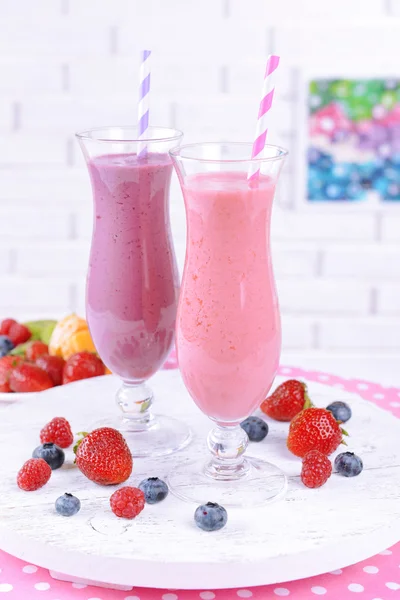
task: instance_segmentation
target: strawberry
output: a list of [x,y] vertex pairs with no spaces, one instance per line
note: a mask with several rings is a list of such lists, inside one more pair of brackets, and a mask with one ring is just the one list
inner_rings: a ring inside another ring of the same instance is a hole
[[27,363],[23,363],[16,366],[12,371],[9,378],[9,384],[12,391],[17,392],[36,392],[48,389],[54,386],[53,382],[48,374],[37,366]]
[[108,427],[104,427],[95,430],[91,433],[87,435],[77,444],[76,453],[76,464],[83,474],[89,479],[100,485],[110,485],[122,483],[128,479],[132,471],[133,460],[130,450],[123,436],[116,430]]
[[26,347],[25,356],[26,360],[30,361],[35,362],[38,357],[45,354],[48,354],[48,346],[40,341],[33,341],[28,343]]
[[302,411],[294,417],[290,424],[287,445],[288,449],[296,456],[303,457],[311,450],[318,450],[327,456],[336,450],[340,443],[344,443],[342,438],[343,434],[348,435],[345,431],[341,429],[339,424],[335,419],[331,412],[323,408],[310,407]]
[[65,364],[64,358],[57,356],[51,356],[47,354],[43,354],[36,359],[35,364],[43,370],[49,375],[53,382],[55,386],[62,385],[63,371]]
[[275,391],[268,397],[263,402],[260,407],[263,412],[273,419],[280,421],[289,421],[302,410],[311,406],[311,402],[308,396],[306,385],[302,382],[295,380],[288,380],[277,387]]
[[96,354],[84,351],[83,352],[79,352],[71,356],[67,361],[64,368],[63,377],[63,384],[69,383],[75,381],[93,377],[100,376],[105,374],[105,366]]
[[23,343],[27,341],[31,338],[31,332],[26,326],[16,322],[10,325],[8,334],[7,334],[15,346]]
[[34,491],[44,486],[49,481],[52,472],[51,468],[45,460],[41,458],[32,458],[26,461],[18,473],[17,478],[17,484],[19,488],[25,491]]
[[56,417],[43,427],[40,433],[40,440],[42,444],[47,443],[53,443],[61,448],[68,448],[73,442],[73,436],[70,424],[64,417]]
[[332,464],[325,454],[322,453],[317,450],[312,450],[305,455],[302,466],[301,475],[301,480],[306,487],[313,488],[321,487],[328,479],[331,475],[332,471]]
[[9,384],[9,380],[12,370],[16,367],[23,362],[22,358],[18,356],[7,355],[7,356],[0,358],[0,392],[7,393],[12,391]]
[[3,335],[8,335],[9,332],[11,327],[13,324],[17,324],[17,321],[13,319],[9,318],[7,318],[3,320],[0,325],[0,334]]
[[133,519],[144,509],[145,503],[145,495],[141,489],[127,486],[118,489],[110,496],[110,504],[112,511],[117,517],[129,519]]

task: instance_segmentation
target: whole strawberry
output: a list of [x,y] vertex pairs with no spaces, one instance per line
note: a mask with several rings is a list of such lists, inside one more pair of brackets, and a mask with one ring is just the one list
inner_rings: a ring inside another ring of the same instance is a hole
[[22,358],[18,356],[7,355],[7,356],[0,358],[0,392],[4,393],[8,393],[12,391],[10,387],[9,382],[10,376],[13,369],[23,362]]
[[50,388],[54,386],[53,382],[48,374],[37,366],[29,363],[21,363],[14,368],[11,373],[9,379],[9,384],[12,391],[21,393],[42,391]]
[[30,330],[24,325],[17,322],[13,322],[10,327],[7,334],[15,346],[23,343],[29,340],[32,335]]
[[301,480],[306,487],[313,488],[321,487],[328,479],[331,475],[332,471],[332,464],[326,455],[317,450],[312,450],[305,455],[302,466],[301,475]]
[[47,483],[51,476],[52,470],[51,468],[45,460],[41,458],[32,458],[26,461],[18,473],[17,478],[17,484],[19,488],[25,491],[34,491],[42,487]]
[[35,362],[37,366],[43,370],[49,375],[55,386],[61,385],[63,377],[63,371],[65,364],[65,362],[63,358],[59,356],[51,356],[47,354],[43,354],[37,358]]
[[73,436],[70,424],[64,417],[56,417],[43,427],[40,433],[40,440],[42,444],[47,443],[54,443],[59,447],[64,449],[70,446],[73,442]]
[[75,381],[103,375],[105,374],[105,366],[96,354],[84,351],[83,352],[79,352],[71,356],[67,361],[64,367],[63,376],[63,384],[69,383]]
[[304,383],[296,380],[288,380],[277,387],[275,391],[268,397],[263,402],[260,407],[263,412],[273,419],[280,421],[291,421],[293,417],[297,415],[300,411],[311,406],[311,403],[307,393],[307,388]]
[[145,504],[145,496],[143,491],[137,488],[126,486],[115,491],[110,498],[110,505],[112,510],[115,515],[121,518],[132,519],[136,517],[144,508]]
[[45,354],[48,354],[48,345],[40,341],[31,341],[33,342],[28,342],[26,348],[25,353],[25,357],[27,361],[35,362],[37,358]]
[[342,441],[343,434],[347,434],[340,427],[339,423],[335,419],[331,412],[323,408],[318,408],[312,407],[304,410],[294,417],[290,424],[287,445],[288,449],[296,456],[303,457],[311,450],[318,450],[324,454],[328,455],[335,451]]
[[91,433],[87,435],[78,443],[76,451],[76,464],[83,474],[89,479],[100,485],[107,485],[120,484],[128,479],[132,471],[133,460],[130,450],[123,436],[116,430],[112,428],[104,427],[95,430]]

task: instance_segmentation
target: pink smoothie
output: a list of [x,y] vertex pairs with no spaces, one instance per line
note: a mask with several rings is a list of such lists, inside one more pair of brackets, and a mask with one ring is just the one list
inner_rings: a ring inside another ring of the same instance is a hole
[[188,176],[184,183],[184,194],[188,225],[186,261],[177,320],[177,347],[179,364],[185,384],[196,403],[204,413],[219,423],[238,423],[252,413],[266,396],[277,372],[281,343],[280,315],[270,255],[269,234],[272,203],[275,185],[271,179],[262,176],[257,187],[249,188],[245,173],[219,172]]
[[138,381],[146,379],[157,371],[165,359],[172,345],[175,324],[178,288],[178,278],[171,238],[168,210],[169,189],[172,165],[168,155],[150,154],[140,162],[134,154],[98,156],[88,163],[94,198],[94,226],[87,284],[87,318],[92,337],[100,356],[107,366],[126,381]]

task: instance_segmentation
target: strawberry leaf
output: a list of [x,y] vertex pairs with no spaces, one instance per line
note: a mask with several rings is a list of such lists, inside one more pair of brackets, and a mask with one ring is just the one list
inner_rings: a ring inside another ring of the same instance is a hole
[[78,440],[76,442],[73,447],[73,451],[75,455],[76,455],[78,448],[84,438],[85,437],[90,434],[87,432],[78,432],[77,435],[80,436]]

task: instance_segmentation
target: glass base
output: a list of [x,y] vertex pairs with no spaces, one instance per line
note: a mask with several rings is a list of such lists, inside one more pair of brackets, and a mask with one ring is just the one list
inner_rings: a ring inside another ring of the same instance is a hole
[[120,417],[114,417],[106,418],[93,424],[93,428],[104,427],[111,427],[120,431],[126,440],[134,458],[147,457],[149,456],[154,457],[168,455],[180,450],[189,444],[192,437],[192,433],[189,427],[183,422],[177,419],[161,415],[152,415],[150,420],[146,422]]
[[182,500],[200,505],[209,502],[215,502],[226,507],[234,507],[245,508],[265,505],[283,498],[287,490],[287,479],[285,473],[274,465],[263,460],[251,457],[246,457],[243,462],[239,477],[231,479],[215,477],[209,463],[205,465],[191,464],[174,469],[168,477],[168,484],[172,493]]

